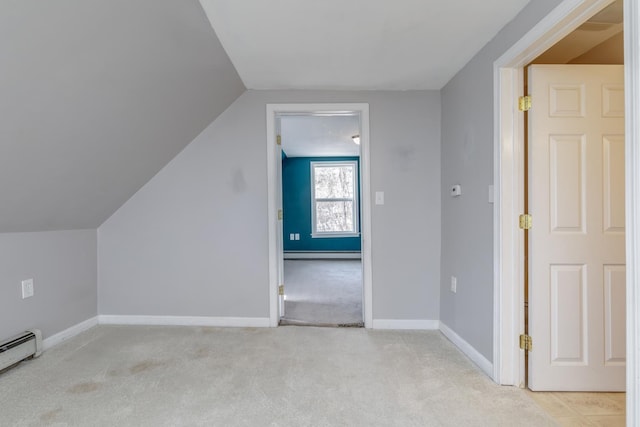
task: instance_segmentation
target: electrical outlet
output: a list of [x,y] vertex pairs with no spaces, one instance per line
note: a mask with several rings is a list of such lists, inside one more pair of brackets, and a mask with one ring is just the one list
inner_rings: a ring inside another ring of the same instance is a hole
[[24,280],[21,282],[22,288],[22,297],[23,299],[34,296],[34,283],[33,279],[26,279],[28,280]]
[[450,288],[451,292],[456,293],[457,291],[457,279],[455,276],[451,276],[451,283]]

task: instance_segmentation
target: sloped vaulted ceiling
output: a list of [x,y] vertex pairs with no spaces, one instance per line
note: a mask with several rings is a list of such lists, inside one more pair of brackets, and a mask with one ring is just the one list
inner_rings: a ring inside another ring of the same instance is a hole
[[246,90],[197,0],[59,0],[53,1],[5,0],[0,6],[0,232],[88,228],[96,228]]
[[489,40],[527,4],[528,0],[246,0],[200,0],[223,45],[247,87],[254,89],[345,89],[390,90],[441,89]]

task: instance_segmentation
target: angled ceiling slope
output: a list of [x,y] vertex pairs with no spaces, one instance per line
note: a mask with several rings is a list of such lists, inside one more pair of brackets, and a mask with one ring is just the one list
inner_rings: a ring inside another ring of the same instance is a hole
[[252,89],[355,89],[378,90],[440,89],[507,23],[527,4],[529,0],[435,0],[328,0],[320,1],[276,0],[272,1],[256,0],[231,1],[227,0],[200,0],[212,25],[246,86]]
[[198,0],[58,0],[54,2],[26,0],[2,2],[0,6],[0,94],[0,232],[96,228],[116,210],[234,101],[246,89],[208,22]]
[[[534,60],[534,64],[557,64],[572,63],[600,45],[605,50],[598,54],[598,63],[615,63],[620,64],[624,63],[623,30],[623,0],[616,0],[581,25]],[[592,55],[589,62],[595,62]]]

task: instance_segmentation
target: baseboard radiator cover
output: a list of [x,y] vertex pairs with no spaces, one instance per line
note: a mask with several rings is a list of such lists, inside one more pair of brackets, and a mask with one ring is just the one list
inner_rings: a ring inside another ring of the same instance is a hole
[[283,255],[284,259],[291,260],[297,260],[306,259],[310,260],[321,259],[361,259],[362,257],[360,251],[285,251]]
[[42,353],[42,334],[40,330],[36,329],[32,329],[8,339],[0,342],[0,373],[16,365],[26,359],[37,357]]

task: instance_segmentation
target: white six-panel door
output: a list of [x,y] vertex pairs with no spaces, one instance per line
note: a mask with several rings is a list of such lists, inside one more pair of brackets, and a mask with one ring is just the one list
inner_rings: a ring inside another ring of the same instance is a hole
[[529,387],[533,390],[625,391],[625,319],[624,116],[623,67],[606,65],[536,65],[529,68],[529,92],[532,98],[532,107],[529,113],[529,209],[533,223],[529,236],[529,334],[533,340],[533,349],[529,354]]

